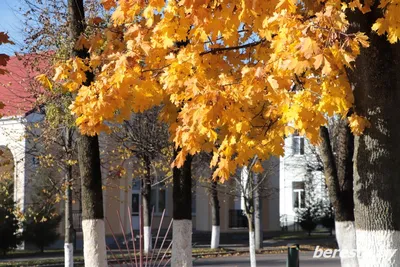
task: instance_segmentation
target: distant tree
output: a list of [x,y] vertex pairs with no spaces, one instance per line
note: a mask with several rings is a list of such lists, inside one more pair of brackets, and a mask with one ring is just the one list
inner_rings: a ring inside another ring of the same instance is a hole
[[270,179],[274,173],[276,166],[275,162],[272,158],[268,161],[262,162],[256,155],[251,162],[240,170],[240,175],[237,174],[232,177],[235,181],[234,186],[230,189],[236,192],[233,194],[238,194],[238,193],[244,204],[243,211],[247,218],[248,223],[249,239],[250,265],[252,267],[256,267],[256,260],[255,251],[257,247],[261,248],[260,244],[263,239],[262,235],[261,220],[262,215],[261,210],[261,199],[270,198],[276,193],[276,189],[271,184]]
[[152,204],[151,195],[151,191],[157,180],[155,176],[158,174],[153,171],[160,169],[160,171],[170,172],[170,164],[172,157],[172,146],[168,139],[168,125],[159,121],[158,116],[162,107],[155,107],[141,113],[132,113],[130,120],[124,120],[122,124],[118,124],[113,126],[111,137],[116,143],[118,149],[114,150],[120,155],[109,155],[115,158],[127,158],[136,164],[135,176],[141,180],[141,201],[143,209],[144,252],[148,253],[152,250],[151,223]]

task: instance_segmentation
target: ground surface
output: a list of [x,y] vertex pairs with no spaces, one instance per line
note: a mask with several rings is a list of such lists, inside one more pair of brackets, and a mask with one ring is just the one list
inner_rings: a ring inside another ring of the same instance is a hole
[[[336,248],[335,236],[330,236],[326,233],[313,233],[312,237],[301,232],[282,232],[284,233],[264,234],[264,249],[261,253],[273,253],[268,255],[258,254],[257,257],[258,266],[286,266],[286,261],[287,243],[298,243],[303,251],[301,255],[301,267],[314,266],[339,266],[339,259],[312,259],[312,253],[305,251],[313,251],[316,246],[328,248]],[[249,257],[246,255],[248,250],[248,233],[244,232],[226,235],[222,235],[221,246],[224,248],[217,251],[209,249],[209,241],[211,237],[209,233],[198,233],[194,234],[194,245],[193,254],[194,258],[205,257],[207,258],[195,259],[194,266],[213,266],[230,267],[249,266]],[[15,251],[5,256],[0,256],[0,267],[5,266],[36,266],[40,265],[53,266],[63,266],[63,258],[64,254],[62,250],[50,250],[40,254],[36,251]],[[82,251],[78,251],[75,255],[76,266],[81,266],[83,260]],[[114,249],[113,254],[120,254],[119,249]],[[129,255],[124,250],[123,255]],[[113,264],[119,265],[114,261]],[[124,248],[122,243],[120,247]],[[166,240],[170,242],[170,238]]]
[[[197,267],[249,267],[249,256],[232,256],[230,257],[224,257],[205,259],[201,259],[195,260],[193,265]],[[340,262],[339,258],[331,259],[313,258],[313,252],[301,252],[300,257],[300,267],[340,267]],[[257,267],[285,267],[287,255],[285,254],[268,254],[266,255],[257,255]]]

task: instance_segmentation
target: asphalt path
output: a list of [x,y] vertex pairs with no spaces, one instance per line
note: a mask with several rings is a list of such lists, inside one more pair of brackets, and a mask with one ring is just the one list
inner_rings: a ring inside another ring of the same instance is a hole
[[[230,256],[228,257],[223,257],[204,259],[198,259],[193,262],[193,266],[200,267],[249,267],[249,256]],[[340,267],[340,258],[313,258],[313,252],[300,252],[300,267]],[[257,267],[279,267],[286,267],[286,262],[287,254],[264,254],[262,255],[257,255]]]

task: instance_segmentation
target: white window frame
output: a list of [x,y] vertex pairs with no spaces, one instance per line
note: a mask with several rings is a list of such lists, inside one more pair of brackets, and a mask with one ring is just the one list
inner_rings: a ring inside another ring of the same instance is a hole
[[[295,182],[298,183],[303,183],[304,187],[305,186],[305,182],[304,181],[293,181],[292,184],[292,198],[293,196],[292,203],[293,209],[300,209],[305,208],[306,204],[305,188],[299,188],[295,189],[294,190],[293,185]],[[298,206],[294,206],[295,202],[294,195],[296,196],[297,200]],[[302,197],[302,192],[304,195],[304,202],[303,204]]]
[[[292,143],[292,147],[293,155],[300,156],[304,155],[305,153],[305,140],[303,136],[295,135],[293,137]],[[298,146],[298,151],[296,151],[295,144],[297,143],[299,147]],[[294,141],[297,139],[297,142]]]
[[[294,207],[292,207],[296,209],[303,208],[305,208],[305,203],[303,203],[301,195],[302,191],[305,195],[305,190],[303,189],[294,189],[293,191],[296,195],[298,205],[296,208],[293,204]],[[304,204],[304,205],[302,208],[302,204]]]

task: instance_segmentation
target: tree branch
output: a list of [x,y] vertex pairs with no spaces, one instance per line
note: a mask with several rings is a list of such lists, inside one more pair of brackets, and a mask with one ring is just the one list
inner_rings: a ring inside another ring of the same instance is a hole
[[265,38],[258,41],[254,42],[238,46],[226,47],[222,47],[210,49],[211,50],[201,52],[200,55],[200,56],[211,53],[212,54],[216,54],[225,51],[231,50],[235,50],[245,48],[253,47],[263,43],[267,40]]

